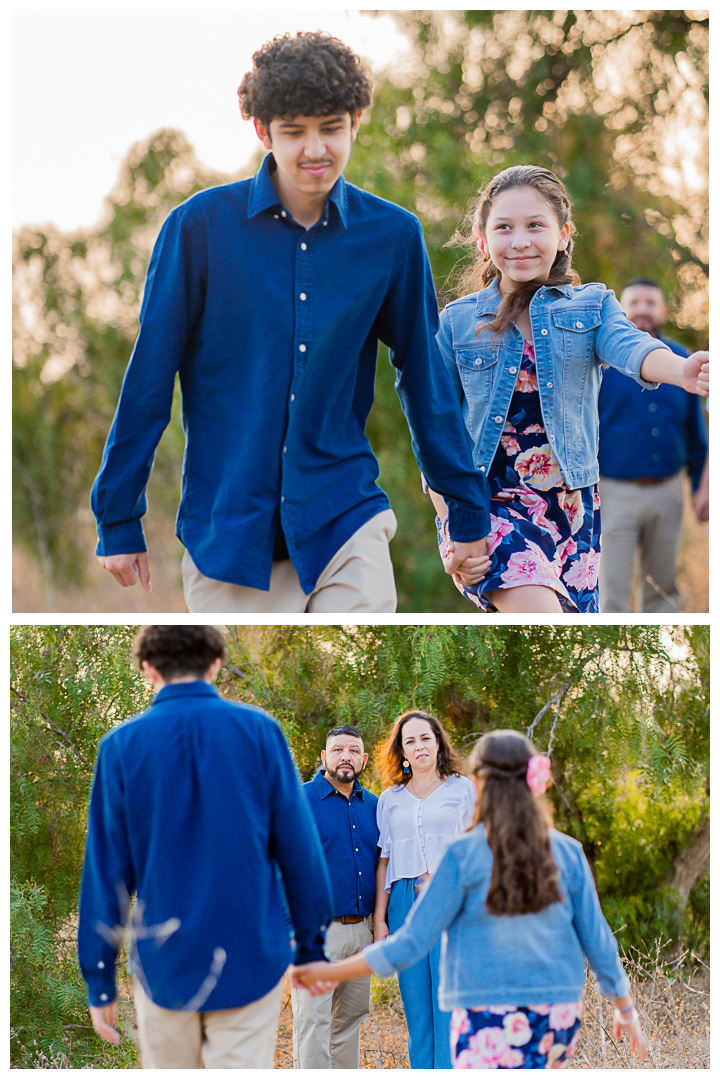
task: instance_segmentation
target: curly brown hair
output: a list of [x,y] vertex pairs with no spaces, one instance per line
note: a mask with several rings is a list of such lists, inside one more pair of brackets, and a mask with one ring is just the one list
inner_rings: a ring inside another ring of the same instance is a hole
[[465,773],[463,761],[452,747],[445,729],[437,718],[428,712],[417,710],[409,710],[397,717],[386,740],[378,746],[374,756],[376,767],[379,771],[383,788],[395,785],[406,785],[413,774],[403,774],[403,763],[405,756],[402,746],[402,731],[406,722],[413,719],[419,719],[427,722],[438,740],[439,746],[437,764],[437,772],[444,779],[452,775]]
[[496,730],[481,736],[468,758],[468,769],[479,782],[475,816],[471,829],[480,822],[484,824],[493,859],[491,880],[486,902],[490,914],[511,915],[537,912],[555,902],[564,902],[559,885],[559,871],[552,854],[549,831],[552,821],[550,806],[544,796],[535,796],[527,785],[527,767],[530,757],[538,753],[529,739],[514,730]]
[[243,119],[256,118],[267,130],[272,120],[279,117],[290,119],[299,116],[326,116],[348,112],[353,116],[370,105],[372,97],[371,84],[362,63],[352,50],[337,38],[322,32],[300,32],[293,36],[288,33],[274,38],[253,55],[253,69],[246,73],[237,91]]
[[[505,191],[519,187],[532,187],[548,202],[561,227],[569,224],[570,234],[565,249],[558,251],[547,279],[527,282],[504,298],[494,319],[490,322],[482,325],[482,329],[494,331],[496,336],[504,331],[529,304],[535,292],[543,286],[580,284],[580,277],[572,267],[573,237],[577,231],[572,216],[572,203],[564,184],[553,172],[539,166],[523,165],[509,168],[496,175],[479,194],[455,233],[445,246],[463,246],[475,248],[476,239],[470,230],[474,221],[485,237],[489,214],[494,200]],[[470,294],[488,286],[496,278],[501,281],[501,274],[486,252],[461,271],[451,289],[458,296]]]
[[165,680],[193,674],[201,679],[219,656],[224,662],[226,654],[226,642],[223,633],[212,625],[148,625],[143,628],[134,640],[133,649],[139,668],[144,660],[151,664]]

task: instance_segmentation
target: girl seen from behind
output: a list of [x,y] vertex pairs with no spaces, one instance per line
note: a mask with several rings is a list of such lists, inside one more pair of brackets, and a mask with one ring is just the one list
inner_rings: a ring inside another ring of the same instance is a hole
[[481,737],[468,761],[478,794],[473,827],[450,842],[430,883],[398,932],[366,948],[360,955],[333,964],[315,963],[296,969],[293,977],[317,994],[344,980],[375,972],[384,978],[417,962],[442,938],[439,1008],[451,1013],[450,1046],[453,1068],[560,1068],[572,1054],[580,1032],[586,957],[604,994],[615,1000],[614,1039],[626,1031],[636,1055],[644,1061],[646,1044],[613,936],[601,910],[590,869],[579,842],[551,828],[549,808],[543,796],[549,776],[549,759],[537,754],[531,742],[517,732],[498,730]]
[[[480,610],[508,612],[598,612],[597,580],[600,555],[600,504],[597,490],[598,398],[603,366],[614,366],[649,390],[664,381],[705,396],[708,391],[708,353],[697,352],[685,360],[629,322],[611,291],[596,283],[582,285],[572,265],[574,226],[570,198],[562,182],[551,171],[535,166],[517,166],[501,172],[485,187],[472,211],[474,239],[458,231],[449,244],[477,244],[481,256],[462,274],[456,291],[467,294],[448,304],[440,315],[439,347],[452,378],[473,444],[475,466],[487,476],[491,490],[491,531],[487,539],[488,559],[467,560],[454,575],[455,584]],[[444,499],[430,491],[436,511],[441,557],[446,558],[451,550]]]

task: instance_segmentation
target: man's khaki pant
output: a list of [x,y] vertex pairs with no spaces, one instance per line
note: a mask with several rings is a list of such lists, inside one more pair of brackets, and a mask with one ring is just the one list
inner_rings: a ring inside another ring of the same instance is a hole
[[235,585],[208,578],[199,571],[186,549],[182,561],[182,572],[185,601],[190,612],[245,613],[301,613],[396,612],[397,597],[388,544],[396,533],[397,523],[393,510],[387,509],[372,517],[339,549],[322,572],[312,593],[305,594],[300,584],[297,573],[290,560],[273,563],[269,591]]
[[160,1008],[148,997],[137,978],[133,978],[133,991],[143,1069],[198,1069],[203,1068],[273,1069],[276,1035],[281,1003],[282,980],[263,997],[243,1007],[218,1011],[190,1012]]
[[[370,976],[339,984],[335,990],[319,997],[313,997],[304,989],[291,989],[293,1014],[293,1053],[295,1069],[359,1069],[360,1023],[370,1012]],[[338,922],[331,922],[326,937],[325,952],[330,959],[335,960],[354,955],[373,942],[370,916],[361,923],[344,925]]]
[[[682,476],[678,474],[656,485],[645,485],[601,477],[599,485],[602,521],[602,549],[599,574],[600,608],[603,613],[628,613],[630,609],[634,558],[637,551],[639,560],[639,593],[635,605],[636,612],[677,612],[679,604],[679,593],[675,576],[683,508]],[[658,585],[657,589],[647,579],[648,575]]]

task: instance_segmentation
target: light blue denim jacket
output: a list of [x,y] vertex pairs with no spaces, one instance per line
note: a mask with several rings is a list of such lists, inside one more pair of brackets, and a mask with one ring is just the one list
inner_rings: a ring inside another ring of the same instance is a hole
[[616,942],[601,911],[592,875],[580,843],[566,835],[550,829],[552,852],[560,871],[560,887],[566,902],[556,902],[536,914],[492,916],[484,909],[492,870],[492,856],[482,824],[450,841],[437,871],[398,932],[362,951],[372,970],[384,978],[411,965],[426,955],[442,934],[438,1001],[442,1010],[497,1005],[551,1004],[581,1000],[585,979],[584,954],[597,977],[600,989],[614,999],[627,993],[630,985],[620,963]]
[[[658,384],[646,382],[638,376],[644,356],[664,343],[635,328],[625,315],[613,292],[601,284],[592,283],[579,286],[545,286],[538,290],[529,304],[542,416],[547,434],[567,487],[574,490],[598,481],[598,400],[603,362],[634,378],[644,388],[655,389]],[[478,325],[492,320],[502,300],[495,280],[487,288],[449,303],[441,314],[437,341],[461,402],[464,419],[474,445],[474,464],[481,472],[488,472],[505,424],[523,352],[523,335],[513,323],[493,342],[493,331],[476,332]]]

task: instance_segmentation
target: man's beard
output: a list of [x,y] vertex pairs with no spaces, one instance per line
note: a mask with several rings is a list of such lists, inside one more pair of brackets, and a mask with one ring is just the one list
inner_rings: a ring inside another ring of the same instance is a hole
[[640,316],[631,320],[634,322],[638,329],[650,334],[654,337],[659,337],[660,325],[655,323],[649,316]]
[[[337,769],[333,771],[326,764],[326,775],[337,783],[344,784],[354,783],[359,777],[364,769],[364,764],[358,772],[353,765],[349,764],[347,765],[339,765]],[[339,775],[341,770],[343,775]]]

